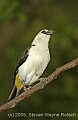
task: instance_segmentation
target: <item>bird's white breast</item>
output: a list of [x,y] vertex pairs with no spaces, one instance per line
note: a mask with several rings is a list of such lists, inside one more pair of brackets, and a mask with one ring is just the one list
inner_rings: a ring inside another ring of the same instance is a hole
[[27,86],[28,84],[37,73],[39,75],[37,77],[39,78],[41,76],[45,69],[50,59],[50,57],[49,50],[45,48],[45,49],[41,46],[34,46],[30,49],[29,54],[29,55],[27,59],[19,68],[19,72],[18,73],[20,81],[23,82],[24,81]]

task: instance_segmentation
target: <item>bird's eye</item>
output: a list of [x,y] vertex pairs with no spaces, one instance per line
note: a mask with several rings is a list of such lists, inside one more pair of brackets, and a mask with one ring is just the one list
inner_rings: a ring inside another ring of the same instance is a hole
[[44,30],[40,33],[46,34],[46,31]]

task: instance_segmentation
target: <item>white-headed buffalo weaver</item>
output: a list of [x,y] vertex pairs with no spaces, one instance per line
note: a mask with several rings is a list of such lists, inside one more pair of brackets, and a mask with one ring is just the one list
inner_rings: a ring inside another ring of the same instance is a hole
[[45,30],[42,30],[37,34],[32,43],[31,46],[26,49],[22,55],[15,70],[14,75],[14,82],[13,86],[14,85],[11,93],[8,99],[8,101],[12,99],[20,94],[22,89],[27,86],[29,86],[33,83],[37,81],[38,79],[42,74],[46,68],[50,60],[50,55],[48,45],[50,37],[50,36],[53,32],[53,30],[49,30],[43,29]]

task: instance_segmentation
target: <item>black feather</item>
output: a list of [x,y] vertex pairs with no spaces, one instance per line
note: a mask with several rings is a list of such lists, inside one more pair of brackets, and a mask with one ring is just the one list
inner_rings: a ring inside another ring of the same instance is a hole
[[15,84],[7,100],[8,101],[13,100],[11,99],[15,98],[17,92],[17,88],[15,86]]
[[26,60],[28,56],[28,52],[30,48],[29,46],[23,53],[19,61],[14,73],[14,80],[13,84],[15,83],[15,79],[17,72],[18,74],[18,69]]
[[9,101],[16,97],[16,96],[20,95],[23,89],[22,87],[22,89],[18,91],[18,92],[17,94],[17,89],[15,85],[14,86],[10,94],[8,99],[6,100]]

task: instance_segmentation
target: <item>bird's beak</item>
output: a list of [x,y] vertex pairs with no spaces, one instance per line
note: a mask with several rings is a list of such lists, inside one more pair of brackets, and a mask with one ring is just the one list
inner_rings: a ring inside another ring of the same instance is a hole
[[48,30],[47,33],[47,35],[50,35],[55,32],[52,30]]

